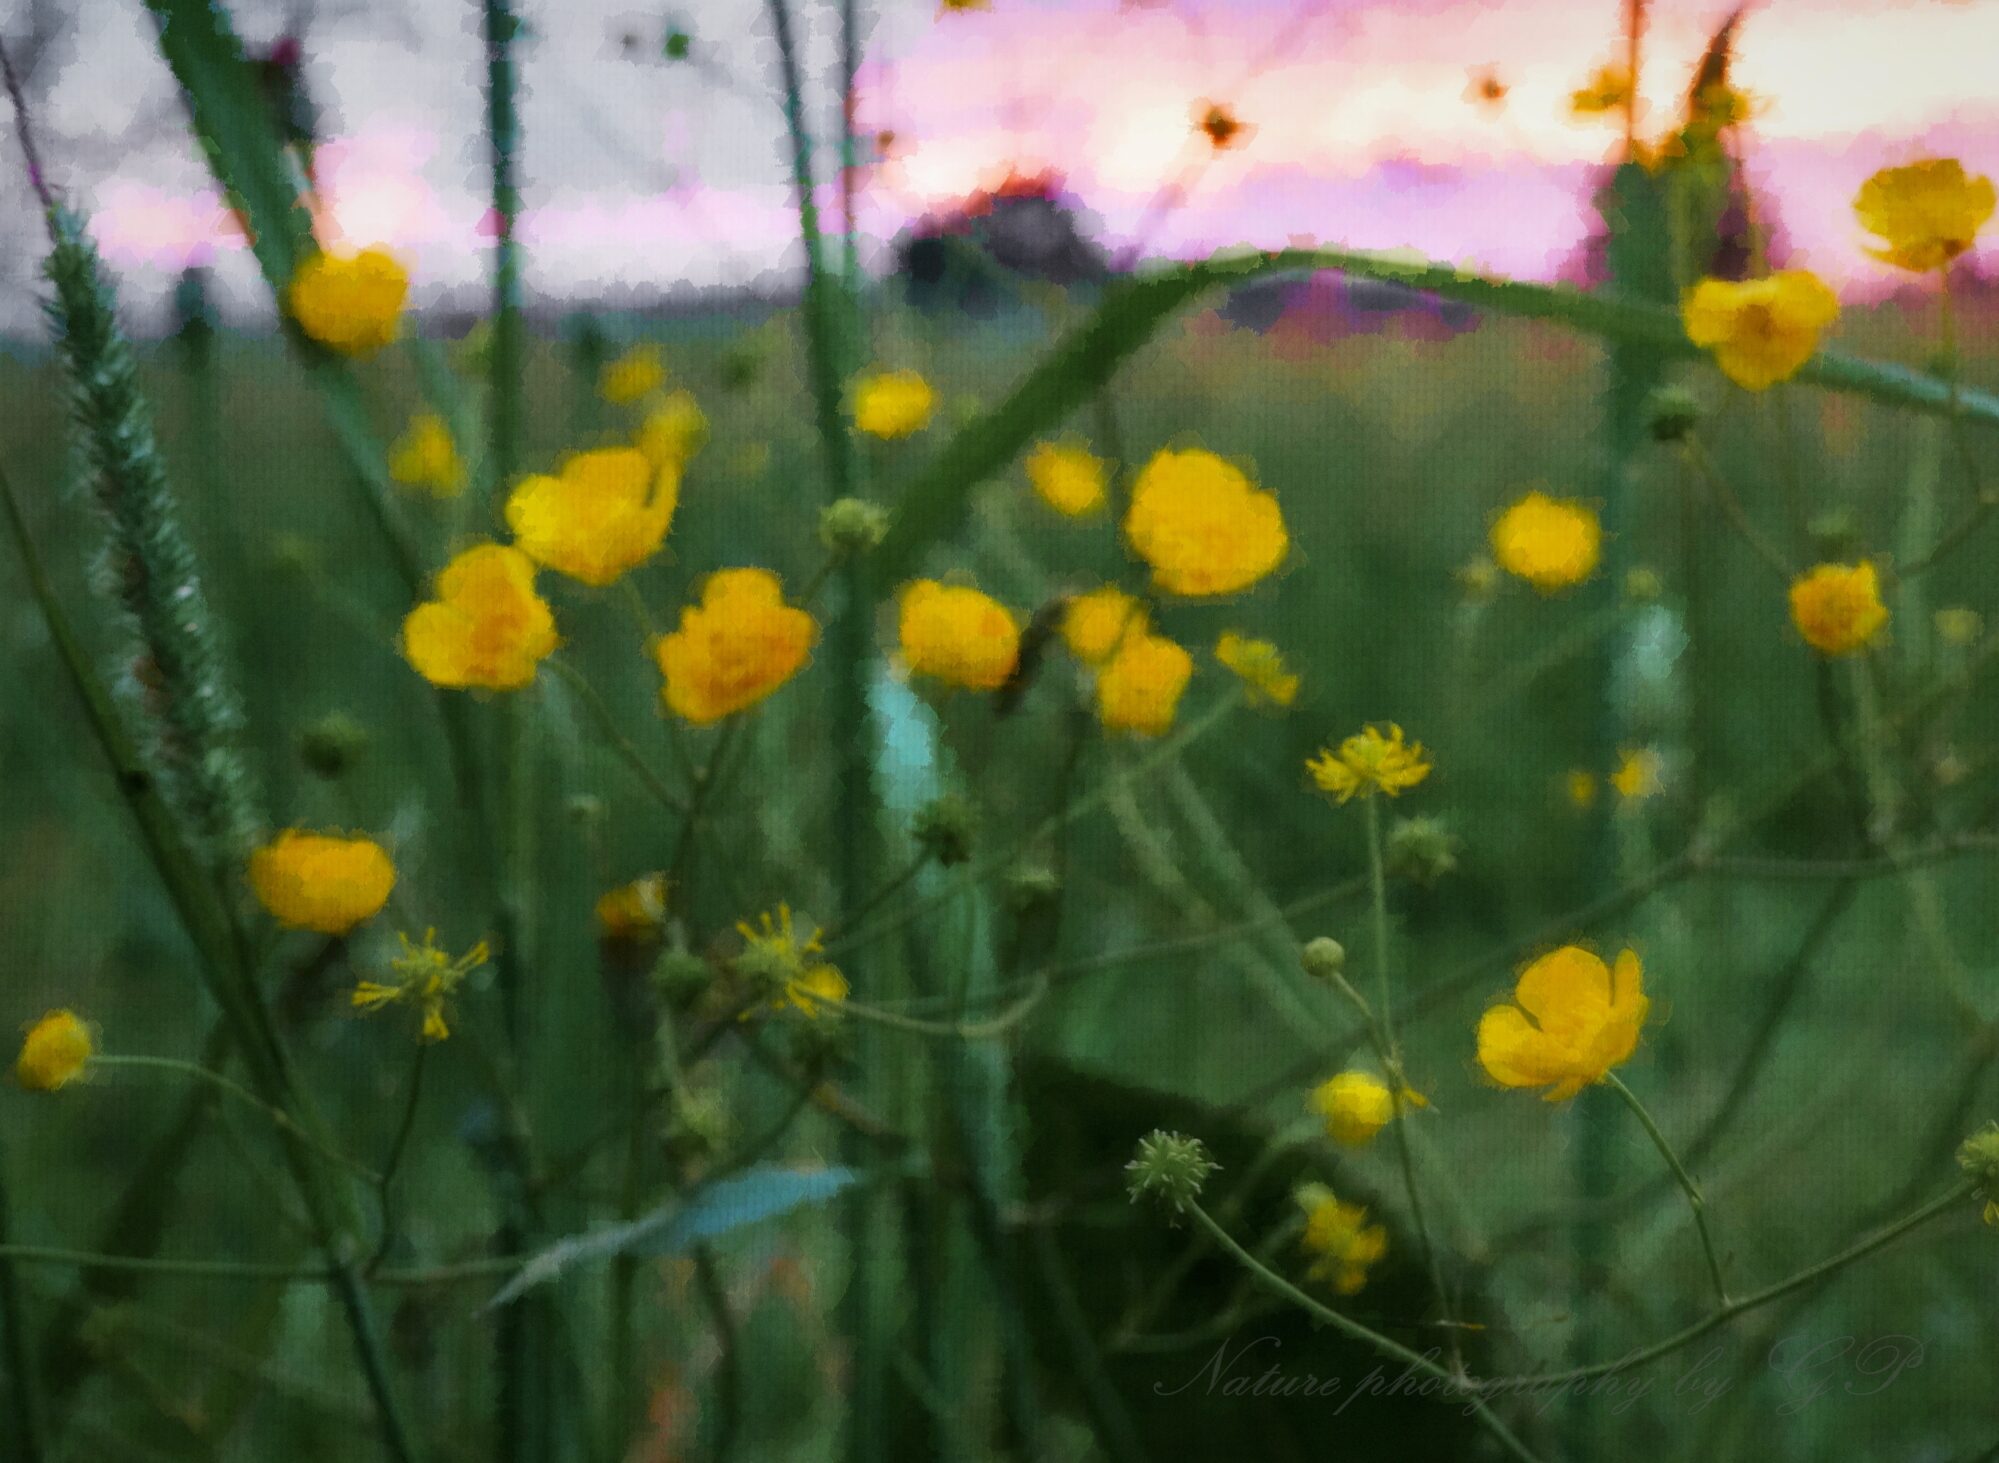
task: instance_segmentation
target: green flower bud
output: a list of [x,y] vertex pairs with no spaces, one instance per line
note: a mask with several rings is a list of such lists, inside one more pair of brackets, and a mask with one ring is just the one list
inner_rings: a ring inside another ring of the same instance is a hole
[[1683,387],[1668,385],[1653,391],[1645,404],[1647,427],[1654,440],[1661,442],[1678,442],[1687,437],[1695,428],[1701,418],[1701,409],[1696,398]]
[[818,532],[821,543],[830,552],[844,556],[867,553],[880,544],[888,529],[888,512],[880,505],[857,498],[850,497],[837,500],[822,511]]
[[1999,1224],[1999,1123],[1995,1123],[1964,1141],[1958,1152],[1959,1165],[1975,1184],[1978,1197],[1984,1201],[1983,1217],[1988,1224]]
[[662,953],[653,965],[650,978],[655,989],[663,1000],[674,1006],[683,1005],[707,991],[714,982],[715,972],[706,960],[687,950],[669,950]]
[[366,728],[345,712],[333,712],[300,731],[298,745],[299,760],[315,775],[330,780],[339,777],[352,768],[366,749],[370,739]]
[[1455,870],[1460,842],[1441,819],[1425,815],[1394,820],[1388,831],[1386,841],[1386,868],[1391,876],[1426,887]]
[[1149,1196],[1166,1207],[1177,1216],[1198,1198],[1208,1178],[1219,1166],[1209,1156],[1203,1144],[1197,1139],[1156,1129],[1139,1142],[1134,1158],[1126,1165],[1128,1190],[1134,1203]]
[[930,801],[917,810],[910,823],[911,838],[939,865],[949,867],[965,863],[969,858],[978,821],[977,808],[966,799],[956,794],[946,794]]
[[1343,973],[1346,960],[1346,953],[1342,944],[1331,937],[1322,936],[1309,941],[1301,951],[1301,964],[1308,974],[1323,980],[1330,980]]

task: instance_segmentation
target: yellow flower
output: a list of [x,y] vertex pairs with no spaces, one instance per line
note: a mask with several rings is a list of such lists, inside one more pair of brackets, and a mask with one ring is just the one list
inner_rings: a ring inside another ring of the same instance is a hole
[[[1369,1143],[1395,1116],[1395,1095],[1385,1083],[1368,1073],[1352,1070],[1340,1073],[1313,1090],[1309,1105],[1324,1118],[1329,1137],[1344,1145],[1358,1147]],[[1427,1107],[1427,1100],[1407,1087],[1400,1093],[1403,1105],[1413,1107]]]
[[644,344],[631,347],[620,356],[602,367],[599,377],[599,391],[606,401],[615,405],[629,405],[642,399],[660,388],[666,379],[667,373],[657,346]]
[[1087,664],[1096,665],[1108,659],[1128,635],[1143,634],[1148,628],[1149,618],[1140,600],[1109,584],[1071,597],[1064,610],[1060,630],[1064,642],[1075,657]]
[[1975,643],[1983,633],[1983,620],[1978,611],[1962,606],[1938,608],[1933,617],[1936,630],[1943,642],[1954,647],[1963,647]]
[[55,1009],[28,1026],[16,1067],[16,1079],[23,1088],[33,1091],[56,1091],[82,1074],[94,1051],[94,1044],[90,1028],[68,1009]]
[[1132,549],[1152,568],[1155,585],[1170,593],[1192,596],[1226,595],[1256,583],[1280,565],[1288,549],[1288,536],[1275,496],[1256,489],[1244,473],[1212,452],[1192,448],[1185,451],[1162,450],[1145,466],[1134,484],[1123,530]]
[[417,605],[404,620],[402,654],[417,672],[437,686],[449,688],[519,689],[533,682],[538,664],[560,644],[549,605],[534,591],[534,562],[517,548],[484,542],[459,553],[437,577],[436,599]]
[[1220,636],[1215,652],[1218,661],[1242,680],[1252,705],[1265,703],[1286,708],[1294,702],[1301,681],[1297,674],[1289,672],[1278,648],[1269,641],[1248,638],[1229,630]]
[[1821,564],[1793,582],[1789,591],[1790,614],[1801,635],[1814,648],[1830,656],[1847,655],[1868,645],[1888,619],[1890,613],[1880,599],[1878,573],[1870,560],[1855,565]]
[[935,393],[926,380],[915,371],[871,372],[854,383],[852,407],[855,427],[861,432],[882,439],[899,439],[921,431],[928,423],[935,406]]
[[1536,489],[1515,502],[1491,525],[1490,540],[1493,556],[1501,568],[1545,594],[1583,582],[1595,571],[1600,555],[1601,531],[1596,512],[1580,501],[1555,499]]
[[608,585],[655,554],[663,543],[677,505],[679,472],[676,464],[656,465],[636,448],[608,448],[573,454],[562,466],[560,476],[532,475],[519,481],[505,504],[505,518],[519,548],[536,562],[592,586]]
[[1095,688],[1099,718],[1105,729],[1126,731],[1143,736],[1160,736],[1170,729],[1180,699],[1193,672],[1193,657],[1174,641],[1148,632],[1126,637],[1114,655],[1097,672]]
[[708,438],[709,424],[704,412],[690,392],[678,390],[668,395],[647,413],[636,435],[635,444],[658,469],[680,468],[693,458]]
[[1629,71],[1621,65],[1606,64],[1599,67],[1585,86],[1570,93],[1570,109],[1573,115],[1587,117],[1622,110],[1631,103],[1632,85]]
[[995,690],[1010,678],[1018,662],[1020,631],[1016,617],[1004,605],[975,589],[964,586],[948,586],[933,580],[919,580],[903,588],[899,604],[899,641],[902,658],[911,671],[974,690]]
[[1254,129],[1245,126],[1230,106],[1217,102],[1204,102],[1196,105],[1194,124],[1195,130],[1205,136],[1214,151],[1221,152],[1247,141]]
[[1106,463],[1086,448],[1076,443],[1038,442],[1025,461],[1026,472],[1034,490],[1048,506],[1065,515],[1073,517],[1084,515],[1103,507],[1106,497]]
[[820,1013],[820,1002],[843,1002],[849,993],[848,983],[836,967],[818,958],[823,948],[821,933],[816,927],[803,941],[798,938],[789,904],[780,904],[775,921],[768,911],[760,915],[758,927],[740,921],[736,927],[747,947],[735,963],[736,969],[763,988],[773,992],[766,1008],[776,1014],[792,1008],[815,1020]]
[[1591,951],[1568,945],[1534,961],[1519,977],[1513,1004],[1492,1007],[1482,1016],[1477,1033],[1478,1060],[1496,1081],[1510,1087],[1547,1087],[1544,1097],[1549,1102],[1568,1100],[1588,1084],[1600,1082],[1633,1052],[1649,1008],[1637,954],[1627,949],[1617,957],[1614,971]]
[[819,629],[807,611],[784,604],[780,578],[762,568],[733,568],[712,573],[703,584],[700,604],[683,608],[678,629],[656,641],[652,650],[664,680],[662,695],[668,709],[693,724],[708,725],[752,705],[772,693],[807,663]]
[[464,488],[465,472],[449,428],[441,416],[426,412],[413,416],[406,431],[391,447],[388,465],[391,476],[396,482],[426,490],[438,497],[454,497]]
[[1369,1268],[1383,1258],[1387,1249],[1387,1234],[1384,1226],[1367,1224],[1368,1212],[1365,1207],[1340,1201],[1321,1184],[1303,1185],[1295,1197],[1306,1218],[1301,1244],[1316,1257],[1308,1272],[1309,1278],[1327,1283],[1340,1295],[1352,1295],[1364,1288]]
[[1337,751],[1327,747],[1306,764],[1320,790],[1334,795],[1342,806],[1355,796],[1371,797],[1377,790],[1393,797],[1423,781],[1433,769],[1420,743],[1405,743],[1401,726],[1391,723],[1386,736],[1372,724],[1344,740]]
[[284,926],[341,936],[382,910],[397,879],[390,855],[375,841],[287,829],[249,856],[248,879],[260,904]]
[[307,336],[324,346],[347,356],[368,356],[396,339],[408,288],[408,276],[402,265],[384,249],[370,248],[351,255],[319,253],[308,259],[295,271],[287,291],[290,313]]
[[1599,793],[1596,775],[1587,769],[1575,768],[1566,773],[1565,787],[1570,803],[1579,810],[1587,810],[1593,806]]
[[1607,778],[1622,799],[1639,800],[1653,796],[1662,790],[1661,773],[1663,760],[1658,752],[1649,748],[1633,749],[1620,749],[1620,766]]
[[1853,203],[1861,227],[1885,240],[1886,247],[1868,247],[1868,254],[1903,269],[1920,272],[1943,268],[1968,249],[1995,209],[1995,188],[1989,176],[1968,176],[1957,159],[1925,159],[1906,166],[1881,169],[1864,182]]
[[397,932],[402,952],[391,961],[394,982],[359,981],[351,995],[353,1008],[371,1012],[392,1004],[409,1003],[421,1012],[420,1039],[440,1042],[450,1035],[445,1008],[468,973],[486,963],[490,950],[483,940],[457,959],[435,946],[435,929],[428,929],[420,946],[412,944],[404,933]]
[[1702,280],[1682,301],[1682,321],[1690,342],[1712,352],[1720,371],[1746,390],[1761,390],[1792,377],[1816,351],[1820,335],[1838,316],[1838,300],[1831,290],[1808,270],[1785,270],[1770,276],[1737,283],[1710,278]]
[[649,941],[657,938],[664,923],[669,881],[664,873],[653,872],[606,891],[596,902],[594,910],[600,932],[605,939],[632,942]]

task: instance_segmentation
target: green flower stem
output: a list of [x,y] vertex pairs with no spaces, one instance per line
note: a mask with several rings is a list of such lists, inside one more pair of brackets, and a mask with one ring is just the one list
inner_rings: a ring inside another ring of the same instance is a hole
[[1426,1376],[1440,1381],[1466,1400],[1483,1426],[1510,1456],[1523,1463],[1538,1463],[1537,1457],[1513,1434],[1462,1376],[1346,1315],[1327,1306],[1291,1283],[1248,1251],[1196,1202],[1190,1202],[1185,1210],[1209,1237],[1269,1291],[1301,1308],[1317,1320]]
[[1706,1202],[1698,1186],[1688,1173],[1647,1109],[1614,1072],[1606,1072],[1603,1080],[1619,1095],[1638,1119],[1671,1171],[1687,1199],[1701,1243],[1719,1305],[1725,1310],[1731,1305],[1715,1245],[1708,1226]]
[[1772,542],[1752,520],[1740,499],[1721,472],[1703,443],[1690,433],[1682,443],[1682,456],[1701,478],[1717,505],[1741,538],[1770,569],[1787,585],[1796,577],[1797,572],[1786,554]]
[[1372,940],[1378,1004],[1373,1018],[1378,1024],[1390,1060],[1400,1069],[1392,1015],[1392,993],[1388,945],[1389,931],[1382,826],[1376,797],[1370,788],[1363,795],[1368,864]]
[[406,1152],[421,1100],[426,1059],[431,1043],[420,1040],[413,1044],[413,1052],[402,1111],[386,1157],[375,1182],[380,1231],[378,1242],[368,1266],[370,1273],[380,1267],[392,1245],[396,1228],[393,1208],[391,1187]]
[[673,790],[651,766],[632,741],[618,727],[615,714],[580,669],[558,655],[549,658],[547,664],[557,672],[596,722],[607,744],[630,769],[650,794],[665,807],[672,811],[686,813],[688,801]]
[[305,1143],[326,1158],[372,1184],[381,1178],[374,1170],[334,1149],[304,1130],[287,1112],[264,1101],[242,1085],[216,1071],[185,1060],[153,1056],[95,1054],[90,1059],[88,1067],[165,1072],[202,1082],[237,1101],[262,1113],[279,1129]]

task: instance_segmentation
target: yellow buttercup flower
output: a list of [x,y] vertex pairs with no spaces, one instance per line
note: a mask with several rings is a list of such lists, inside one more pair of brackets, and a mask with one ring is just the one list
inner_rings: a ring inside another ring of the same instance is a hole
[[1816,351],[1821,333],[1837,319],[1839,306],[1834,292],[1808,270],[1786,270],[1766,277],[1737,283],[1710,278],[1702,280],[1682,301],[1682,321],[1690,342],[1712,352],[1720,371],[1746,390],[1763,390],[1794,375]]
[[350,998],[354,1009],[372,1012],[393,1004],[410,1004],[421,1013],[420,1038],[425,1041],[442,1041],[450,1035],[446,1006],[468,974],[487,962],[490,950],[483,940],[463,955],[455,958],[435,945],[435,929],[428,929],[421,945],[414,945],[405,934],[398,932],[401,953],[390,962],[395,979],[389,982],[359,981]]
[[316,254],[297,267],[286,293],[291,316],[309,338],[343,355],[359,357],[376,352],[397,338],[409,283],[406,271],[393,255],[380,248],[369,248],[354,254]]
[[648,411],[636,435],[635,446],[659,469],[679,469],[694,457],[707,440],[709,428],[707,417],[690,392],[678,390],[669,394]]
[[666,380],[667,372],[657,345],[642,344],[631,347],[616,359],[603,366],[599,375],[598,390],[606,401],[615,405],[628,405],[641,400],[659,389]]
[[1572,805],[1579,810],[1587,810],[1593,806],[1598,794],[1598,782],[1595,774],[1587,769],[1576,768],[1570,770],[1565,776],[1565,790]]
[[1632,96],[1632,82],[1629,70],[1617,64],[1605,64],[1597,69],[1585,86],[1572,92],[1570,99],[1570,113],[1580,117],[1592,117],[1624,109],[1630,104]]
[[1649,748],[1620,749],[1620,765],[1607,779],[1622,799],[1641,800],[1655,795],[1662,790],[1661,772],[1663,767],[1663,759],[1658,752]]
[[1378,791],[1392,797],[1422,782],[1433,769],[1420,743],[1405,743],[1401,726],[1391,723],[1385,735],[1372,724],[1344,740],[1336,751],[1327,747],[1306,764],[1319,788],[1344,804],[1356,796],[1370,797]]
[[1193,672],[1193,657],[1173,640],[1149,633],[1128,635],[1111,658],[1098,669],[1095,688],[1099,720],[1107,730],[1125,731],[1144,736],[1160,736],[1170,729],[1181,697]]
[[1085,515],[1102,507],[1106,500],[1106,463],[1086,448],[1076,443],[1038,442],[1026,460],[1026,471],[1032,488],[1048,506],[1065,515],[1073,517]]
[[852,396],[853,421],[857,431],[882,439],[899,439],[915,434],[928,425],[936,404],[935,391],[917,371],[872,372],[855,381]]
[[89,1027],[67,1008],[50,1011],[27,1027],[22,1047],[15,1068],[16,1079],[23,1088],[33,1091],[57,1091],[82,1074],[94,1052],[94,1041]]
[[341,936],[382,910],[397,879],[390,855],[373,840],[287,829],[249,856],[248,879],[260,904],[284,926]]
[[1618,956],[1613,971],[1594,952],[1568,945],[1533,961],[1519,977],[1513,1004],[1492,1007],[1482,1016],[1477,1033],[1478,1059],[1495,1081],[1510,1087],[1545,1088],[1544,1099],[1553,1103],[1571,1098],[1585,1086],[1599,1082],[1633,1053],[1649,1009],[1638,956],[1628,949]]
[[1788,590],[1792,618],[1801,635],[1814,648],[1830,656],[1848,655],[1868,645],[1887,621],[1890,613],[1880,598],[1878,574],[1871,560],[1854,565],[1821,564],[1796,580]]
[[[1310,1106],[1324,1119],[1328,1136],[1342,1145],[1358,1147],[1368,1143],[1395,1118],[1396,1095],[1384,1082],[1368,1073],[1352,1070],[1340,1073],[1312,1090]],[[1428,1107],[1427,1099],[1406,1087],[1400,1095],[1403,1106]]]
[[534,475],[521,479],[507,499],[504,515],[518,547],[536,562],[592,586],[606,586],[651,557],[661,547],[677,506],[679,472],[677,464],[656,465],[634,448],[609,448],[576,453],[562,465],[560,476]]
[[424,412],[413,416],[405,432],[391,447],[388,462],[391,478],[402,484],[423,489],[440,498],[456,496],[465,486],[465,471],[450,430],[443,418],[436,413]]
[[539,663],[560,644],[549,605],[534,591],[534,562],[518,548],[483,542],[458,554],[437,577],[436,599],[417,605],[404,620],[402,653],[416,671],[435,685],[447,688],[519,689],[533,682]]
[[630,942],[649,941],[657,938],[664,924],[669,881],[663,872],[652,872],[604,892],[595,903],[594,911],[600,933],[606,939]]
[[1601,530],[1597,515],[1588,505],[1574,500],[1557,500],[1536,489],[1518,500],[1495,520],[1489,533],[1493,556],[1500,567],[1545,595],[1585,581],[1594,571],[1601,555]]
[[807,663],[819,630],[809,613],[784,603],[779,576],[760,568],[732,568],[712,573],[703,584],[700,603],[682,609],[679,628],[656,641],[652,650],[664,680],[662,695],[668,709],[691,723],[705,726],[750,706],[774,692]]
[[1275,497],[1254,487],[1244,473],[1211,451],[1159,451],[1137,477],[1122,530],[1132,550],[1152,568],[1154,584],[1166,592],[1190,596],[1211,596],[1237,592],[1263,579],[1282,562],[1288,549],[1288,535]]
[[909,670],[973,690],[996,690],[1011,677],[1019,659],[1020,626],[1012,612],[994,599],[973,588],[920,579],[903,588],[899,604],[899,640],[901,655]]
[[1145,633],[1150,619],[1141,601],[1113,585],[1108,584],[1070,598],[1063,612],[1060,633],[1071,653],[1086,664],[1096,665],[1109,658],[1126,637]]
[[1381,1224],[1369,1224],[1367,1208],[1338,1200],[1330,1190],[1319,1184],[1302,1185],[1295,1198],[1306,1218],[1301,1245],[1316,1257],[1308,1272],[1309,1278],[1329,1284],[1339,1295],[1354,1295],[1365,1287],[1369,1269],[1387,1254],[1387,1232]]
[[1969,176],[1957,159],[1926,159],[1904,166],[1881,169],[1861,186],[1852,206],[1862,227],[1885,241],[1885,247],[1868,247],[1868,254],[1905,270],[1920,272],[1943,268],[1968,249],[1995,211],[1995,188],[1989,176]]
[[1278,648],[1269,641],[1248,638],[1229,630],[1219,637],[1215,652],[1217,660],[1242,680],[1251,705],[1265,704],[1288,708],[1293,702],[1302,681],[1298,675],[1289,671]]
[[823,947],[821,932],[815,928],[804,940],[799,938],[789,904],[780,904],[775,921],[768,911],[760,915],[757,927],[741,921],[736,927],[747,948],[734,962],[735,968],[761,988],[772,992],[766,1008],[776,1014],[794,1008],[813,1020],[821,1013],[821,1002],[843,1002],[849,993],[848,983],[838,968],[820,958]]

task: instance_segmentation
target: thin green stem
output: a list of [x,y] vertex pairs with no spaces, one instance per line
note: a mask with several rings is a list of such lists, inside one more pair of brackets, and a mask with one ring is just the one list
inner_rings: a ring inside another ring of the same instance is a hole
[[550,657],[547,663],[555,670],[596,722],[607,743],[655,799],[671,811],[686,812],[687,800],[673,790],[650,765],[634,743],[619,729],[614,712],[579,669],[558,655]]
[[392,1185],[406,1151],[419,1109],[429,1043],[419,1040],[413,1044],[413,1054],[409,1075],[406,1081],[404,1104],[389,1149],[375,1183],[380,1231],[378,1242],[367,1268],[371,1273],[380,1266],[392,1246],[396,1229],[392,1204]]
[[138,1055],[95,1054],[88,1063],[91,1069],[102,1068],[165,1072],[199,1081],[261,1113],[283,1132],[311,1147],[322,1156],[372,1183],[379,1180],[375,1171],[332,1148],[302,1128],[287,1112],[264,1101],[248,1089],[218,1072],[181,1059]]
[[1641,1101],[1614,1072],[1607,1072],[1603,1080],[1616,1091],[1638,1119],[1671,1171],[1686,1197],[1698,1233],[1719,1305],[1725,1309],[1731,1304],[1714,1241],[1709,1229],[1704,1196]]
[[1367,848],[1372,938],[1378,1004],[1374,1016],[1379,1025],[1389,1060],[1400,1067],[1392,1014],[1392,990],[1389,953],[1389,927],[1382,828],[1377,799],[1371,792],[1363,797]]
[[1690,434],[1683,442],[1682,455],[1704,482],[1716,504],[1742,539],[1755,553],[1784,583],[1789,584],[1797,574],[1789,559],[1756,525],[1738,496],[1699,439]]
[[48,1456],[48,1434],[42,1389],[43,1379],[35,1344],[29,1332],[15,1265],[6,1256],[12,1232],[11,1198],[4,1161],[0,1159],[0,1329],[10,1394],[14,1451],[23,1463],[41,1463]]

